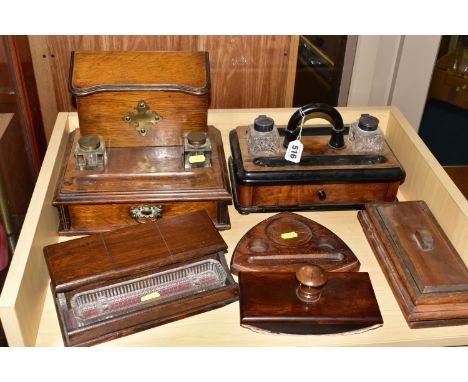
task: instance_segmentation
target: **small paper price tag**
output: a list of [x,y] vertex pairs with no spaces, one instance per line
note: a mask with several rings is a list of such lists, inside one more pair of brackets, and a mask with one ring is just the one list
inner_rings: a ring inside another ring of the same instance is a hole
[[296,140],[289,143],[286,153],[284,158],[289,161],[296,163],[299,163],[300,161],[303,149],[303,144],[299,141],[301,140]]
[[153,292],[153,293],[148,294],[141,297],[140,300],[142,302],[143,302],[157,298],[161,297],[159,296],[161,295],[157,292]]
[[290,232],[282,233],[281,236],[282,239],[285,240],[295,238],[299,237],[298,236],[298,234],[296,232],[292,231]]
[[197,163],[201,163],[205,161],[205,155],[201,154],[197,155],[194,155],[189,157],[189,163],[192,164]]

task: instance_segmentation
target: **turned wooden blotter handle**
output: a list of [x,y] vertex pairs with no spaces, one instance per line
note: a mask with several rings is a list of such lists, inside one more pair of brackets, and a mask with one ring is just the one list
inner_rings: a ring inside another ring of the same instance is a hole
[[307,303],[313,303],[319,300],[322,290],[323,286],[327,283],[328,279],[327,275],[323,268],[319,266],[315,265],[306,265],[299,268],[296,272],[296,278],[300,284],[297,290],[297,295],[300,300]]

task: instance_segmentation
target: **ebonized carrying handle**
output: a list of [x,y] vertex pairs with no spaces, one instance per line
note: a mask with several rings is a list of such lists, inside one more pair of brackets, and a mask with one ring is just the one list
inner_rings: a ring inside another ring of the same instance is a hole
[[321,103],[312,103],[304,106],[298,109],[291,117],[288,123],[283,144],[284,147],[286,148],[290,142],[296,140],[299,134],[299,129],[297,128],[302,119],[303,114],[306,116],[305,120],[312,118],[321,118],[325,119],[331,123],[333,127],[332,126],[331,138],[329,144],[330,147],[337,149],[343,148],[345,146],[344,141],[344,126],[342,117],[334,107]]

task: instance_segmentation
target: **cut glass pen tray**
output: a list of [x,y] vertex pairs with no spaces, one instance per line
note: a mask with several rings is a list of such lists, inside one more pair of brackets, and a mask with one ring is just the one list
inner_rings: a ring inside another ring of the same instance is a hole
[[135,279],[75,294],[70,300],[71,310],[70,314],[73,327],[82,327],[103,320],[115,317],[150,306],[156,305],[222,287],[226,282],[227,275],[220,263],[213,259],[205,260],[164,271],[155,273]]

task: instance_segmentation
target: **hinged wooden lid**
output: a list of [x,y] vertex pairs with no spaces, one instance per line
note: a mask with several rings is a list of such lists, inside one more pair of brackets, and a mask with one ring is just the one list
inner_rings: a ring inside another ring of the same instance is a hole
[[358,212],[358,217],[383,271],[408,322],[411,327],[437,326],[468,323],[468,269],[424,202],[420,201],[397,203],[380,203],[366,205],[366,210]]
[[383,204],[366,207],[374,222],[380,225],[384,233],[388,235],[389,243],[401,265],[399,269],[400,276],[408,279],[408,284],[415,293],[415,301],[434,302],[431,300],[440,299],[443,295],[451,296],[451,301],[454,293],[464,292],[456,302],[468,302],[468,269],[423,201],[401,203]]
[[191,213],[161,220],[154,223],[149,223],[128,227],[113,231],[94,235],[48,246],[44,248],[45,256],[52,284],[56,292],[68,291],[87,284],[100,282],[136,274],[145,271],[159,268],[227,250],[226,244],[205,211]]
[[178,91],[196,95],[208,94],[210,87],[209,57],[207,52],[102,52],[72,52],[71,57],[69,84],[70,92],[76,96],[93,94],[97,92],[110,91]]

